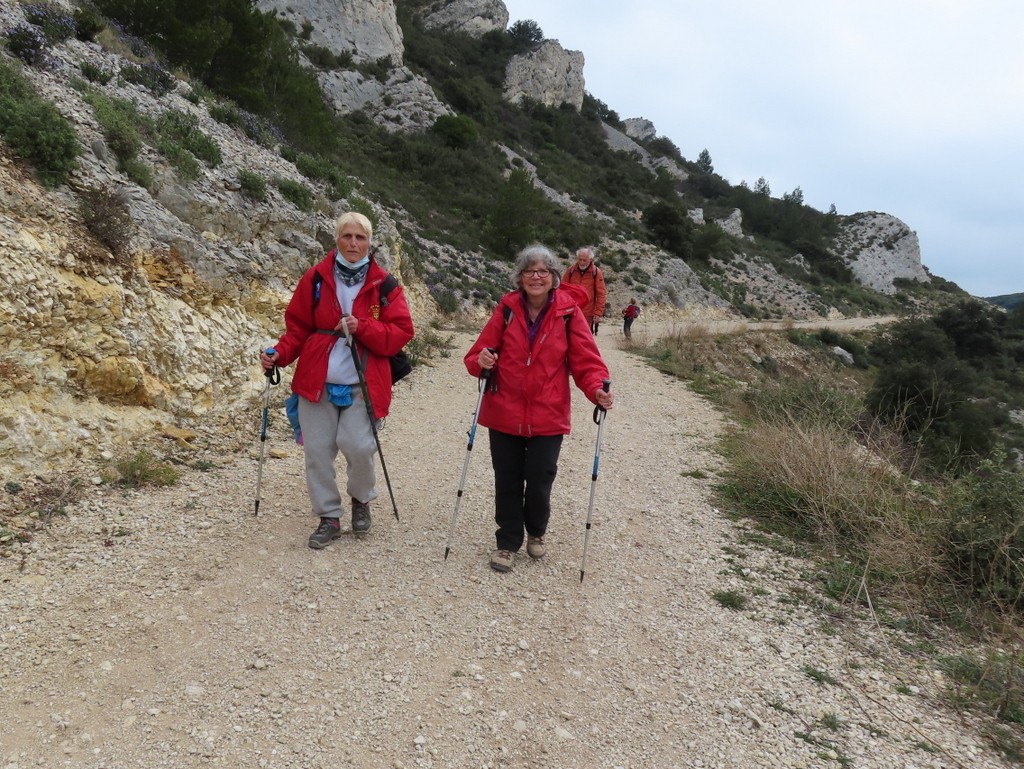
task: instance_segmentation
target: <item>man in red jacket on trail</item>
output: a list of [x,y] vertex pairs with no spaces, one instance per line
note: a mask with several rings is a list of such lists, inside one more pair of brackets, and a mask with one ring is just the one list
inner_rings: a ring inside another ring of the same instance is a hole
[[602,271],[594,261],[597,250],[593,247],[588,246],[577,249],[576,260],[565,272],[561,280],[567,285],[578,285],[586,291],[588,299],[582,306],[582,311],[593,334],[597,334],[599,322],[604,313],[606,304],[606,287]]

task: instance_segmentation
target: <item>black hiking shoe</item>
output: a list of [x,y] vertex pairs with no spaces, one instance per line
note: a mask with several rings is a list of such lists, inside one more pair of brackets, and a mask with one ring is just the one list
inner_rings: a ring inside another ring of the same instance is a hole
[[352,530],[354,534],[365,534],[371,529],[371,518],[369,504],[360,502],[354,498],[352,500]]
[[321,517],[319,526],[310,536],[308,542],[309,547],[315,549],[321,549],[326,547],[333,540],[341,536],[340,520],[336,518]]

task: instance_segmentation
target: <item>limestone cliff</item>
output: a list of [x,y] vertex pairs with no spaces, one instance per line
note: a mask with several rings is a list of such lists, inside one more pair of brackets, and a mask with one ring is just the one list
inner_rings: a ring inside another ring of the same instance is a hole
[[549,106],[571,105],[578,110],[582,107],[585,86],[583,74],[584,56],[582,52],[565,50],[556,40],[545,40],[534,51],[514,57],[508,64],[505,82],[505,96],[511,103],[518,103],[526,97]]
[[842,231],[836,242],[836,252],[849,266],[858,282],[867,287],[884,294],[894,294],[897,290],[893,280],[904,279],[925,283],[930,281],[930,277],[922,265],[920,246],[917,235],[903,222],[889,214],[870,212],[857,214],[844,218],[841,225]]
[[502,0],[451,0],[436,10],[429,13],[424,17],[425,28],[464,33],[479,38],[488,32],[505,29],[509,22],[509,13]]

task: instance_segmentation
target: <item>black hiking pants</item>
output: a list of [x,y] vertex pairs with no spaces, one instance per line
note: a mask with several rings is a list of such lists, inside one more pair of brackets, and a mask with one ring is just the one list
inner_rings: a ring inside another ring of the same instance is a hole
[[497,548],[517,552],[522,546],[526,535],[544,536],[551,512],[550,495],[557,471],[557,465],[563,435],[525,437],[512,435],[489,429],[490,452],[495,479],[495,512]]

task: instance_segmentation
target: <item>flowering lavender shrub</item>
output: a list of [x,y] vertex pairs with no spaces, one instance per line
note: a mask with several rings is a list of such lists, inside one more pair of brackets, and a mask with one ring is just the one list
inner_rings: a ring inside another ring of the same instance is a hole
[[4,36],[8,50],[16,57],[28,65],[41,68],[49,66],[51,62],[51,58],[47,50],[47,39],[39,27],[28,24],[20,24],[4,31]]
[[48,42],[53,43],[61,42],[70,38],[76,34],[77,28],[73,17],[54,4],[45,2],[24,5],[23,10],[26,19],[32,24],[40,28]]

